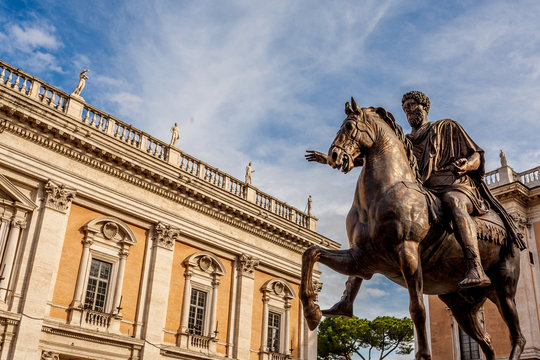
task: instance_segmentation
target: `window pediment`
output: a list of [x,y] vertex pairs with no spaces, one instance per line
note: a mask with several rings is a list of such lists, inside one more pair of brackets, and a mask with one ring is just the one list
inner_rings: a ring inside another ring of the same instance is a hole
[[22,209],[26,211],[32,211],[38,206],[26,196],[12,183],[7,179],[4,175],[0,174],[0,205],[7,205]]
[[183,261],[184,268],[185,266],[187,270],[195,271],[204,274],[221,276],[226,273],[225,267],[221,261],[212,253],[203,251],[191,255]]
[[90,221],[85,225],[83,229],[91,240],[100,240],[111,241],[115,243],[130,246],[136,244],[136,239],[131,229],[125,223],[118,219],[110,216],[103,217],[100,217]]
[[285,280],[280,278],[277,278],[266,281],[261,288],[261,290],[265,295],[284,300],[289,300],[295,298],[296,296],[295,292],[291,285]]

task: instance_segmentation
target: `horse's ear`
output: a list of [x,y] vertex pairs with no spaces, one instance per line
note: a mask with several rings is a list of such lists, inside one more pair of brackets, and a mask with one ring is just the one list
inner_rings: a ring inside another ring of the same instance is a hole
[[351,97],[352,110],[357,113],[360,113],[361,110],[360,109],[353,97]]
[[348,116],[352,114],[353,112],[353,111],[351,107],[349,102],[346,102],[345,107],[345,114]]

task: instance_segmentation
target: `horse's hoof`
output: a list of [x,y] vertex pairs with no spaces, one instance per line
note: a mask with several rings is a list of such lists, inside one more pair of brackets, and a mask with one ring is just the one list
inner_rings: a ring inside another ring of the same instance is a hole
[[329,309],[322,310],[322,314],[326,317],[335,317],[339,316],[352,317],[353,315],[353,307],[351,302],[343,301],[345,302],[341,301],[334,305]]
[[306,311],[305,314],[306,321],[309,329],[312,331],[316,329],[322,317],[322,313],[319,307],[319,306],[316,305],[311,311]]

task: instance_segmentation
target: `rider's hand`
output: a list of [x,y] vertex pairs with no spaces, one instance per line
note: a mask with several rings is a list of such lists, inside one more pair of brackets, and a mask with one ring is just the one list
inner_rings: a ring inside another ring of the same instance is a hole
[[305,156],[306,160],[311,162],[314,161],[322,164],[326,164],[328,163],[327,159],[327,155],[313,150],[306,150],[307,154]]
[[469,162],[466,158],[462,158],[453,162],[450,167],[451,171],[460,176],[468,172],[469,170]]

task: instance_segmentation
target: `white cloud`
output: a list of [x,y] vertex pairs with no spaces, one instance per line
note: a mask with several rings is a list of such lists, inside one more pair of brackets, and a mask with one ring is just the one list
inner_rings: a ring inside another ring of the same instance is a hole
[[57,50],[62,44],[55,35],[55,29],[53,26],[41,25],[32,25],[23,23],[21,24],[12,24],[7,26],[7,32],[11,42],[11,46],[18,50],[28,53],[40,48],[51,50]]
[[3,24],[0,35],[0,41],[2,41],[4,51],[9,54],[22,57],[18,65],[25,68],[29,71],[40,72],[44,70],[50,70],[61,73],[63,72],[62,66],[56,57],[53,53],[63,46],[62,42],[57,38],[55,27],[47,24],[46,22],[37,19],[32,22],[23,22],[15,24],[8,22]]

